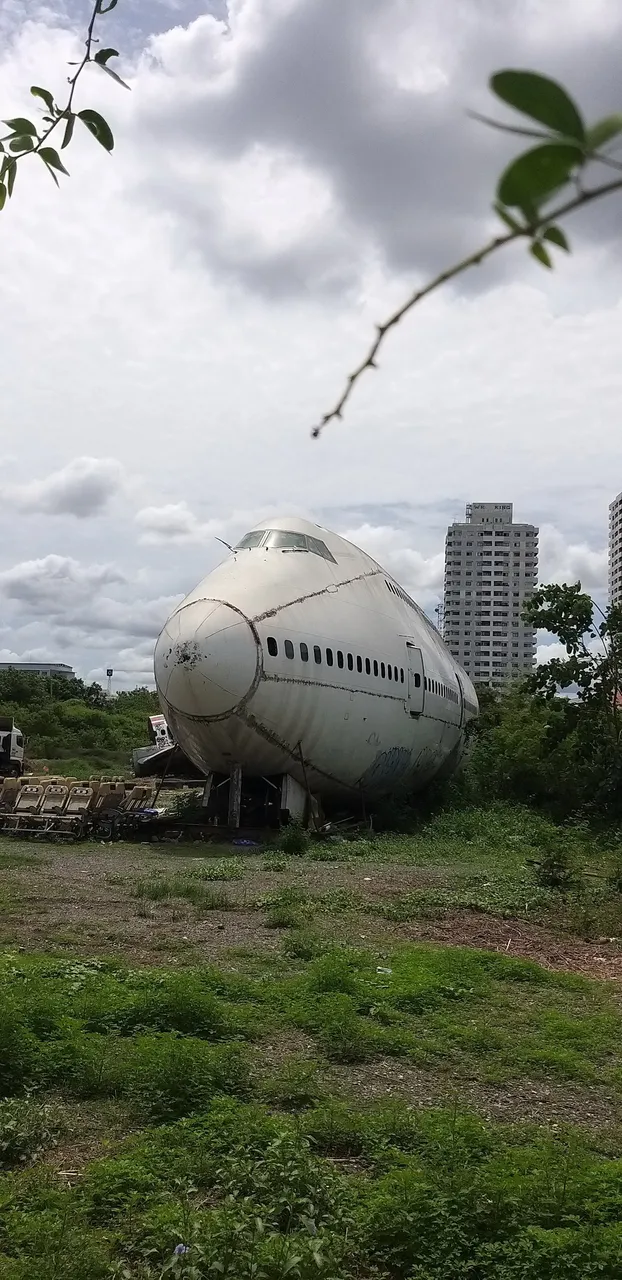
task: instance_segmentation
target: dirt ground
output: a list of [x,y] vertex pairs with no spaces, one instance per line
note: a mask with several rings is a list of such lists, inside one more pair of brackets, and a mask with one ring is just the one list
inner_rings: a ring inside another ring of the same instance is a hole
[[[208,855],[201,845],[183,849],[149,845],[20,845],[0,839],[0,944],[37,949],[61,948],[80,954],[118,956],[134,963],[181,964],[215,959],[226,964],[239,949],[267,956],[280,948],[283,931],[268,927],[260,899],[285,888],[296,888],[326,899],[307,921],[318,934],[382,948],[417,940],[471,946],[535,960],[543,966],[618,982],[622,980],[622,945],[607,939],[592,941],[558,935],[534,922],[503,918],[471,910],[453,911],[438,918],[396,923],[374,913],[383,905],[417,889],[446,885],[449,869],[365,862],[325,863],[296,858],[285,871],[265,870],[265,855],[251,855],[230,847],[211,848]],[[226,893],[230,909],[202,910],[181,899],[154,901],[138,896],[138,881],[201,869],[218,857],[235,858],[244,864],[244,879],[211,884]],[[330,900],[339,890],[344,901]]]

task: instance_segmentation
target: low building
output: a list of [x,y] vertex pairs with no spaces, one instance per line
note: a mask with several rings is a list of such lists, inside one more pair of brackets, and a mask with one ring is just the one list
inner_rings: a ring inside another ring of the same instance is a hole
[[0,671],[14,670],[28,674],[33,674],[68,679],[75,679],[75,671],[68,664],[51,662],[28,662],[13,661],[9,662],[0,662]]

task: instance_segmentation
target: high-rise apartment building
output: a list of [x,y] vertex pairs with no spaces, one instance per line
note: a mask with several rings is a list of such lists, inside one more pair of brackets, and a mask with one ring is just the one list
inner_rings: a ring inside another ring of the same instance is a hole
[[611,604],[622,604],[622,492],[613,501],[609,507],[609,545],[608,568],[609,600]]
[[520,677],[533,669],[536,653],[536,632],[522,620],[523,605],[536,589],[538,569],[538,527],[513,522],[513,505],[509,503],[471,503],[466,506],[465,521],[450,524],[446,538],[443,635],[450,650],[474,682],[495,686]]

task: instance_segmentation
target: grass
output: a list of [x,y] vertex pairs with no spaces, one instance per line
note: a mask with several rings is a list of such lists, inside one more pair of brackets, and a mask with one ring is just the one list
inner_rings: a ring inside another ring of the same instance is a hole
[[609,1277],[614,1280],[621,1255],[620,1202],[621,1163],[617,1152],[572,1130],[558,1135],[489,1124],[459,1109],[418,1113],[402,1105],[361,1109],[320,1104],[294,1116],[231,1098],[210,1101],[201,1114],[144,1131],[116,1154],[91,1162],[77,1185],[58,1185],[43,1171],[8,1177],[4,1186],[0,1241],[3,1275],[15,1280],[30,1276],[84,1280],[113,1275],[151,1280],[168,1274],[207,1277],[216,1274],[237,1280],[297,1276],[304,1280],[374,1276],[405,1280],[460,1280],[469,1273],[481,1280],[532,1280]]
[[[192,913],[242,906],[275,929],[262,950],[244,945],[223,953],[219,965],[202,963],[202,938],[217,932],[202,922],[194,940],[157,933],[158,963],[43,954],[17,947],[0,952],[0,1275],[3,1280],[167,1280],[206,1280],[215,1274],[235,1280],[539,1280],[614,1280],[622,1271],[622,1128],[611,1127],[611,1116],[622,1113],[622,1014],[616,987],[493,951],[385,940],[380,950],[336,941],[353,921],[355,937],[376,913],[390,936],[391,923],[465,911],[546,919],[593,937],[616,935],[621,905],[616,844],[594,844],[580,828],[561,833],[535,815],[500,807],[438,816],[411,836],[386,836],[246,859],[219,855],[176,870],[177,859],[197,850],[176,848],[160,874],[147,854],[143,879],[123,875],[123,846],[106,853],[106,884],[142,914],[187,921]],[[562,848],[580,869],[596,872],[563,892],[538,883],[535,865]],[[528,1124],[531,1094],[538,1091],[554,1117],[556,1098],[576,1099],[575,1126]],[[400,893],[393,874],[382,891],[382,865],[427,868],[422,886]],[[510,1099],[513,1125],[487,1119],[491,1096]],[[430,1081],[450,1105],[423,1105],[420,1082]],[[323,869],[324,850],[349,865]],[[81,946],[81,928],[75,925],[66,946]],[[15,882],[29,876],[28,867],[16,862]],[[364,888],[367,863],[374,882],[372,897]],[[154,930],[132,916],[131,929]],[[369,1101],[386,1089],[387,1101]]]
[[169,877],[157,876],[137,881],[134,888],[134,895],[143,902],[162,902],[182,899],[189,902],[200,911],[223,910],[235,910],[235,905],[224,890],[210,888],[194,875],[189,873],[180,873]]

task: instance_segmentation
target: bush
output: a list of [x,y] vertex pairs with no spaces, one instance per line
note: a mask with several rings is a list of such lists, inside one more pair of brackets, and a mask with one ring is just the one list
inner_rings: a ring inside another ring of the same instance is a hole
[[276,904],[267,912],[265,924],[268,928],[277,929],[300,929],[302,922],[300,912],[293,906],[289,906],[286,904]]
[[135,1043],[131,1067],[132,1079],[129,1088],[130,1094],[151,1119],[157,1122],[167,1122],[192,1113],[206,1110],[213,1098],[219,1094],[245,1095],[250,1089],[250,1069],[247,1055],[240,1045],[209,1047],[200,1041],[163,1035],[159,1036],[140,1037]]
[[311,843],[309,834],[299,822],[291,821],[283,830],[278,838],[276,846],[281,853],[290,856],[304,856],[307,852]]
[[0,1100],[0,1167],[8,1168],[29,1163],[47,1150],[55,1141],[60,1128],[60,1119],[49,1106],[38,1102],[29,1095],[24,1097]]
[[288,1111],[299,1111],[316,1103],[323,1095],[324,1091],[318,1079],[318,1063],[304,1059],[289,1059],[277,1074],[264,1080],[261,1086],[261,1094],[264,1100],[272,1106]]
[[35,1037],[30,1031],[9,998],[3,993],[0,1009],[0,1097],[15,1093],[32,1080],[37,1058],[37,1042]]

